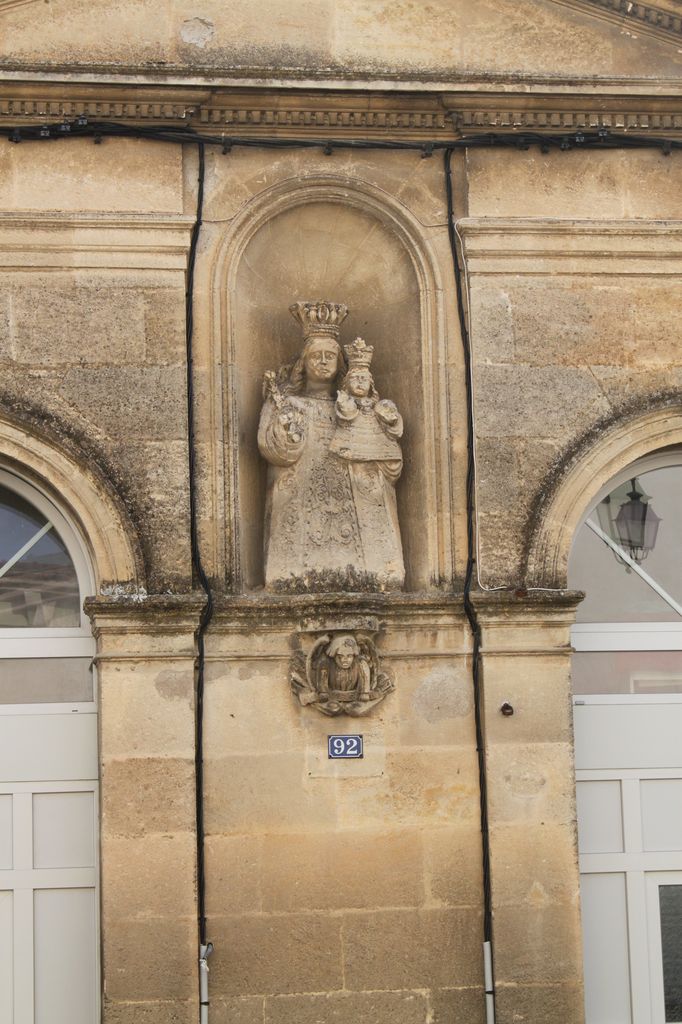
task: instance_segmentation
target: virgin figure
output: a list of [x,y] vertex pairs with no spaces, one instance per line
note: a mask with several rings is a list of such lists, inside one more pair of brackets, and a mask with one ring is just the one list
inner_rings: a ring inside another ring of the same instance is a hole
[[258,434],[259,451],[269,464],[265,520],[265,584],[268,589],[290,591],[379,590],[400,589],[404,580],[403,556],[396,511],[394,485],[403,462],[396,444],[391,450],[391,469],[378,486],[366,461],[360,474],[348,454],[333,442],[340,425],[337,399],[349,369],[338,341],[340,326],[348,314],[346,305],[320,301],[294,303],[289,310],[303,327],[304,345],[295,363],[265,374],[264,399]]

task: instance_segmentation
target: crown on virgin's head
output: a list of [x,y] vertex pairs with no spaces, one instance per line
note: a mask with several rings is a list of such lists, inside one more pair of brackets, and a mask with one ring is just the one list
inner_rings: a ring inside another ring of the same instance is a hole
[[326,334],[338,338],[340,325],[348,314],[348,307],[344,304],[319,300],[317,301],[299,301],[292,304],[289,308],[291,314],[302,324],[304,337]]
[[363,338],[358,337],[350,344],[344,346],[344,350],[348,365],[349,371],[355,367],[369,367],[372,360],[374,350],[373,346],[367,345]]

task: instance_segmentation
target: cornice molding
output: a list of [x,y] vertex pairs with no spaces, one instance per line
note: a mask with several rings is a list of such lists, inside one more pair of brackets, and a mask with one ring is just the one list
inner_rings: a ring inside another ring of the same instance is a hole
[[187,125],[200,131],[229,136],[256,136],[338,138],[390,138],[422,141],[453,138],[494,131],[525,131],[549,133],[605,129],[609,131],[671,136],[682,132],[682,94],[629,94],[620,93],[584,95],[582,88],[573,93],[509,91],[431,92],[263,89],[213,89],[157,85],[85,85],[74,83],[16,83],[0,80],[0,124],[13,126],[85,118],[92,120],[149,124]]
[[633,0],[554,0],[558,5],[582,12],[619,26],[634,36],[647,35],[679,46],[682,42],[682,14],[650,3],[633,2]]
[[531,218],[466,217],[457,222],[458,231],[463,240],[468,272],[471,276],[507,274],[524,275],[589,275],[679,277],[682,263],[682,222],[678,220],[653,221],[625,219],[591,220]]
[[5,11],[17,7],[24,6],[28,4],[40,3],[40,0],[0,0],[0,14]]
[[0,268],[3,272],[26,269],[47,271],[80,268],[117,269],[129,271],[164,270],[184,273],[192,226],[194,222],[192,217],[157,214],[106,214],[31,212],[1,211],[0,216]]
[[484,107],[453,112],[452,118],[460,134],[465,135],[494,131],[525,131],[545,133],[568,131],[604,129],[608,131],[665,135],[679,133],[682,129],[682,104],[677,104],[673,110],[657,110],[634,104],[632,108],[591,109],[578,99],[574,108],[554,108],[516,109],[500,105],[496,108]]

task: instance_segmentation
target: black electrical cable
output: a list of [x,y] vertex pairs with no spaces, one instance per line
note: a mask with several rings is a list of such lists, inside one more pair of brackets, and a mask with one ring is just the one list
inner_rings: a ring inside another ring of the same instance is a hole
[[193,332],[194,320],[194,280],[197,251],[202,223],[205,174],[205,152],[203,142],[197,143],[198,169],[196,215],[191,235],[186,277],[186,350],[189,489],[190,535],[193,570],[207,598],[202,609],[196,634],[197,654],[195,689],[195,767],[198,927],[200,944],[206,947],[205,846],[203,764],[203,715],[205,672],[205,635],[212,619],[214,607],[211,585],[202,563],[198,532],[197,483],[195,424]]
[[638,135],[625,132],[613,133],[603,128],[596,131],[580,130],[569,133],[547,134],[536,132],[483,133],[450,140],[409,141],[378,139],[311,139],[255,136],[231,136],[200,133],[188,125],[143,125],[91,120],[83,116],[74,120],[42,124],[31,124],[14,127],[0,126],[0,136],[14,143],[26,141],[51,141],[68,138],[92,138],[97,143],[107,136],[179,144],[193,143],[221,147],[225,153],[234,147],[287,149],[291,148],[323,149],[327,155],[343,149],[420,151],[425,158],[440,150],[507,147],[524,150],[536,145],[545,153],[553,149],[561,150],[650,148],[659,150],[665,155],[682,148],[682,140]]
[[[465,375],[467,436],[466,493],[467,555],[463,596],[464,608],[472,636],[472,676],[477,757],[478,761],[481,839],[482,847],[482,878],[484,902],[483,932],[484,942],[490,943],[491,955],[493,926],[487,786],[487,773],[483,729],[483,696],[481,682],[481,628],[471,596],[475,565],[475,491],[474,418],[471,347],[464,303],[462,276],[456,241],[451,159],[453,150],[447,148],[444,153],[444,167],[447,202],[448,231],[454,274]],[[493,991],[486,994],[494,995],[494,983]]]

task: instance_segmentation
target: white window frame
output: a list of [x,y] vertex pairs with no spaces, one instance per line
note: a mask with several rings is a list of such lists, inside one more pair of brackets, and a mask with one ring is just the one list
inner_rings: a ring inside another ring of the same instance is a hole
[[[94,593],[95,581],[91,566],[85,554],[85,545],[76,528],[50,499],[17,473],[0,468],[0,485],[12,491],[32,505],[51,522],[62,540],[72,561],[79,585],[80,599],[80,621],[79,626],[38,628],[0,627],[0,662],[4,659],[95,658],[96,648],[89,621],[83,610],[83,600],[88,595]],[[37,703],[25,704],[0,704],[0,715],[62,713],[97,713],[96,673],[93,666],[93,700],[88,702]]]
[[[571,639],[574,651],[581,652],[636,651],[669,651],[682,650],[682,618],[675,620],[663,621],[591,622],[574,624],[571,631]],[[682,470],[682,450],[675,449],[645,456],[616,475],[599,492],[584,519],[580,529],[585,525],[599,503],[616,488],[636,475],[667,467],[678,467]],[[621,697],[629,696],[623,693]]]
[[[640,786],[642,779],[680,779],[680,768],[577,769],[576,782],[616,780],[621,784],[623,848],[621,853],[580,854],[580,872],[585,875],[615,873],[624,875],[627,897],[631,1019],[640,1022],[665,1020],[664,1005],[660,921],[658,910],[658,885],[665,881],[682,882],[682,851],[642,852]],[[577,623],[571,629],[572,646],[576,652],[663,651],[682,651],[682,619],[666,621],[642,621]],[[682,693],[646,693],[573,694],[573,706],[659,706],[665,716],[664,706],[682,706]],[[632,477],[655,469],[675,466],[682,468],[682,450],[676,449],[647,456],[628,467],[610,481],[600,492],[585,518],[592,515],[597,505],[607,494]]]

